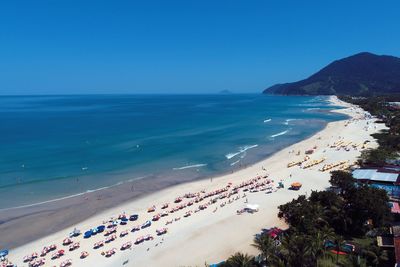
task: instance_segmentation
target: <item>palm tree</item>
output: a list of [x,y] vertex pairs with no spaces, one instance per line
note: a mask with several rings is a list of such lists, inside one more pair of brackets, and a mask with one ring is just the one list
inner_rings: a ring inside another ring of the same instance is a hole
[[343,246],[344,241],[343,237],[339,235],[337,235],[334,239],[335,248],[336,252],[336,265],[338,264],[339,258],[339,254],[342,244]]
[[328,240],[332,239],[336,236],[334,231],[331,227],[325,226],[322,229],[318,230],[312,238],[311,243],[311,251],[314,255],[317,258],[321,256],[325,258],[326,252],[325,242]]
[[361,259],[359,255],[352,255],[350,256],[351,266],[354,267],[364,267],[366,266],[365,261]]
[[276,244],[276,241],[272,239],[269,235],[264,234],[257,236],[254,240],[254,244],[251,245],[255,247],[261,252],[262,257],[265,259],[266,263],[273,264],[279,260],[279,255],[278,257],[279,250]]
[[310,241],[308,237],[302,234],[293,233],[293,234],[285,236],[282,241],[282,248],[281,253],[283,254],[284,258],[287,262],[287,266],[294,266],[299,267],[312,265],[311,262],[315,262],[311,253]]
[[247,254],[243,254],[243,253],[238,252],[233,255],[229,257],[225,263],[220,266],[227,267],[256,267],[256,265],[253,257]]

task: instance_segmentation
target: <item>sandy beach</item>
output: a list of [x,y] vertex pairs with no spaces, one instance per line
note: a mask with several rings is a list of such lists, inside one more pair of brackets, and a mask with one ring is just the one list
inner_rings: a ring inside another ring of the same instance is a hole
[[[336,111],[348,115],[350,119],[330,123],[321,131],[309,138],[286,148],[264,160],[239,171],[217,177],[177,185],[149,194],[142,192],[144,196],[112,208],[103,210],[97,209],[92,211],[91,217],[81,222],[76,222],[74,226],[84,232],[124,213],[128,215],[135,214],[140,215],[137,221],[117,226],[116,233],[117,238],[98,249],[93,249],[94,243],[107,239],[102,232],[85,240],[82,235],[72,238],[73,243],[79,242],[80,247],[73,251],[68,251],[68,247],[61,244],[74,227],[69,227],[34,241],[15,248],[10,251],[9,259],[18,266],[29,266],[22,261],[24,257],[34,252],[41,253],[43,247],[56,244],[58,249],[65,249],[65,256],[52,260],[53,251],[43,257],[46,262],[44,266],[58,266],[67,259],[71,259],[73,266],[201,266],[222,261],[237,251],[255,254],[255,249],[251,246],[254,235],[264,228],[276,226],[285,227],[284,223],[277,217],[277,207],[302,194],[308,194],[313,190],[322,190],[329,186],[329,172],[319,170],[326,164],[343,163],[330,170],[335,170],[355,162],[363,149],[370,148],[377,145],[370,135],[384,128],[384,125],[374,123],[374,119],[365,118],[365,113],[362,109],[340,101],[335,97],[331,97],[332,104],[345,107]],[[233,188],[254,179],[251,185],[263,184],[259,187],[273,187],[271,194],[261,189],[257,192],[243,191],[244,187],[237,189],[238,193],[222,198],[221,195],[231,193]],[[324,161],[308,168],[303,168],[299,166],[287,167],[288,163],[304,159],[306,150],[314,149],[306,163],[324,159]],[[152,222],[151,226],[135,232],[130,231],[133,226],[140,225],[162,211],[169,215]],[[140,236],[152,235],[154,239],[131,245],[130,249],[120,251],[121,246],[129,241],[134,243]],[[237,215],[237,210],[243,209],[248,204],[258,205],[259,211],[252,214],[246,213]],[[302,183],[301,189],[297,191],[287,189],[293,181]],[[188,192],[204,198],[189,205],[195,198],[184,197]],[[115,248],[116,253],[108,258],[100,254],[111,250]],[[227,190],[210,197],[204,196],[221,188]],[[156,229],[167,227],[167,233],[157,236]],[[184,207],[172,213],[168,211],[172,208],[184,204]],[[90,255],[84,259],[80,258],[82,251],[87,251]],[[51,212],[42,213],[38,211],[36,216],[51,216]],[[73,205],[65,213],[67,217],[74,212]],[[130,191],[129,185],[121,185],[121,190]],[[154,205],[157,209],[149,214],[147,209]],[[283,182],[284,188],[276,189],[279,181]],[[169,203],[169,207],[164,210],[160,207],[165,203]],[[174,203],[176,197],[182,197],[182,202]],[[208,205],[205,209],[198,211],[199,205]],[[121,232],[128,230],[128,235],[120,237]],[[215,203],[210,203],[211,198],[219,198]],[[341,140],[343,145],[332,146]],[[19,227],[10,223],[7,227]],[[24,232],[31,229],[19,229]],[[61,216],[58,221],[63,224]],[[168,220],[173,222],[167,225]]]

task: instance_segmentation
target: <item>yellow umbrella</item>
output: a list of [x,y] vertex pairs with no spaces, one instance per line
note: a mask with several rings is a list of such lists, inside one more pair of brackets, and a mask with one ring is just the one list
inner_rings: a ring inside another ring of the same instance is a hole
[[300,187],[303,185],[299,182],[295,182],[290,185],[293,187]]

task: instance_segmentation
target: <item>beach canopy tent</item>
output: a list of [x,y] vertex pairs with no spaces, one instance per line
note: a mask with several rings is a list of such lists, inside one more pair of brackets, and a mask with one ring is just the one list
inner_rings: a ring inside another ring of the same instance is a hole
[[357,169],[352,172],[353,177],[358,180],[369,180],[378,182],[382,182],[395,183],[398,181],[399,175],[398,173],[388,172],[381,172],[377,170],[379,169]]
[[8,255],[9,251],[7,250],[1,250],[0,253],[0,257],[4,257]]
[[257,204],[247,204],[246,208],[249,210],[256,211],[258,211],[259,205]]

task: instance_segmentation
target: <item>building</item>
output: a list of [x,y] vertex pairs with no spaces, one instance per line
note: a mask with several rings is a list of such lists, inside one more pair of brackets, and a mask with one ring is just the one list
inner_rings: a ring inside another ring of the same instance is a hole
[[359,182],[368,184],[374,187],[386,190],[389,196],[395,198],[400,198],[400,167],[396,166],[386,166],[382,168],[373,168],[357,169],[352,172],[353,177]]

